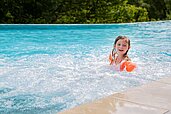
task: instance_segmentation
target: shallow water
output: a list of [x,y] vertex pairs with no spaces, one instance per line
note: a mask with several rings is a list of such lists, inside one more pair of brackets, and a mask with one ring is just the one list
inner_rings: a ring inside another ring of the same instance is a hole
[[[0,25],[0,113],[9,114],[54,114],[60,111],[65,110],[84,103],[110,95],[116,92],[125,90],[134,87],[165,77],[171,76],[171,25],[171,21],[163,21],[159,22],[148,22],[144,23],[122,24],[90,25]],[[112,69],[108,62],[108,56],[113,46],[113,40],[119,35],[125,35],[129,37],[131,41],[131,48],[128,54],[131,59],[136,63],[138,67],[135,71],[130,73],[124,72],[117,72]]]

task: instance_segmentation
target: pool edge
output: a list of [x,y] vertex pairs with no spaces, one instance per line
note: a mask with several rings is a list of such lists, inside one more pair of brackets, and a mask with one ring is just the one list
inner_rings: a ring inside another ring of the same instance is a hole
[[126,114],[129,112],[132,114],[170,114],[171,112],[171,86],[171,77],[166,77],[168,78],[163,78],[159,80],[154,81],[141,86],[129,89],[125,91],[119,92],[101,99],[96,100],[90,103],[88,103],[63,111],[59,112],[59,114],[112,114]]

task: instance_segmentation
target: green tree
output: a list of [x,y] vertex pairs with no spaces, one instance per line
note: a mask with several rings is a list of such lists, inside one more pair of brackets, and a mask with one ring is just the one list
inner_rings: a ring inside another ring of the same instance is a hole
[[156,19],[154,20],[163,19],[171,19],[171,0],[116,0],[104,0],[106,1],[98,0],[1,0],[0,3],[0,23],[114,23],[144,21],[145,21]]

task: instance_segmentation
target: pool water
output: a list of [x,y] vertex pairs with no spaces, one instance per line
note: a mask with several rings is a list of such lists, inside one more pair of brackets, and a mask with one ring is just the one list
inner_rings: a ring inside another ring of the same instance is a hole
[[[158,22],[154,22],[117,24],[77,25],[0,25],[0,113],[7,114],[55,114],[60,111],[68,109],[78,105],[92,101],[112,94],[121,91],[134,87],[165,77],[171,76],[171,21],[162,21]],[[112,49],[114,40],[119,35],[124,35],[129,37],[131,41],[131,48],[128,53],[129,57],[136,63],[138,67],[135,71],[130,73],[124,72],[116,72],[109,65],[108,56]]]

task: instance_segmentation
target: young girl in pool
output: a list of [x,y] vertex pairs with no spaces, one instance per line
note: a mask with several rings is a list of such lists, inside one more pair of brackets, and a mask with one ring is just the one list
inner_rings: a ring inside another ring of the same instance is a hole
[[127,54],[130,48],[130,40],[125,36],[118,36],[115,40],[113,48],[111,54],[109,56],[110,65],[114,66],[114,69],[118,71],[123,71],[124,69],[128,72],[129,72],[133,71],[136,67],[136,65],[135,64],[131,62],[131,60],[128,56]]

